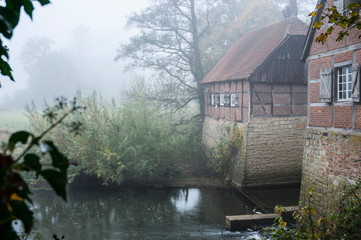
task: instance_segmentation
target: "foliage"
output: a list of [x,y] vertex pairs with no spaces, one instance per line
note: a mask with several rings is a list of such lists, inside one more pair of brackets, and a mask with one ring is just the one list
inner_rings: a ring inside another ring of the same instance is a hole
[[[0,6],[0,15],[1,13],[0,22],[0,34],[1,32],[0,41],[0,67],[1,75],[7,76],[14,81],[14,78],[12,74],[12,70],[8,62],[9,58],[8,49],[3,42],[3,38],[10,39],[12,38],[13,32],[19,22],[21,10],[23,7],[26,13],[31,19],[34,8],[32,0],[6,0],[5,3]],[[43,6],[51,2],[48,0],[35,0]]]
[[[321,15],[320,20],[315,22],[312,27],[312,29],[319,29],[327,23],[330,24],[325,32],[318,35],[315,41],[324,44],[329,35],[333,32],[336,26],[342,27],[338,33],[338,37],[337,37],[336,41],[340,41],[344,39],[344,37],[349,35],[349,30],[354,28],[361,29],[360,13],[360,9],[361,5],[358,3],[351,3],[340,13],[336,7],[337,6],[332,6],[326,9]],[[319,4],[316,11],[312,12],[309,16],[315,17],[317,15],[321,13],[324,7],[324,4]],[[359,38],[361,37],[360,33]]]
[[[75,111],[80,108],[74,99],[71,106],[68,106],[65,100],[61,98],[56,106],[50,109],[46,113],[47,119],[50,123],[49,127],[38,135],[25,131],[20,131],[11,135],[7,143],[4,147],[4,151],[0,155],[0,239],[19,239],[18,233],[12,228],[12,222],[19,219],[22,223],[26,234],[30,233],[34,221],[33,212],[28,208],[32,201],[30,196],[31,192],[27,184],[23,179],[22,175],[26,172],[33,172],[37,179],[40,175],[50,185],[57,195],[66,200],[66,193],[65,188],[67,180],[67,170],[69,166],[69,161],[58,149],[52,141],[44,139],[46,135],[57,126],[62,123],[65,118]],[[73,129],[77,129],[80,123],[73,123]],[[65,111],[61,116],[57,114],[58,111]],[[38,147],[38,152],[33,152],[32,149]],[[23,144],[24,148],[19,148],[18,144]],[[47,156],[52,160],[50,162],[45,158]]]
[[[91,97],[83,98],[78,94],[78,98],[82,104],[87,106],[87,110],[71,116],[70,121],[81,121],[84,126],[83,134],[79,136],[74,135],[69,136],[61,128],[52,133],[52,138],[57,144],[61,145],[63,150],[72,161],[76,162],[78,166],[72,166],[69,171],[71,179],[83,173],[102,179],[104,183],[122,183],[125,177],[145,178],[150,177],[172,177],[178,173],[180,162],[192,161],[196,156],[199,139],[194,134],[196,125],[193,121],[180,125],[178,116],[163,110],[154,102],[148,101],[141,92],[131,99],[124,100],[121,105],[114,102],[104,102],[95,92]],[[39,118],[39,113],[35,106],[28,109],[28,114],[33,126],[39,129],[46,123]]]
[[242,147],[243,137],[235,122],[231,129],[230,135],[230,139],[226,140],[222,139],[218,144],[210,161],[210,166],[217,174],[221,174],[225,177],[229,177],[230,172],[231,168],[231,164],[233,159],[238,156],[239,151]]
[[[271,228],[266,228],[265,231],[266,236],[265,239],[286,240],[284,239],[307,240],[337,240],[344,239],[342,240],[361,239],[361,179],[358,183],[348,188],[342,197],[338,211],[325,218],[317,218],[316,210],[308,205],[295,212],[293,216],[299,226],[296,228],[288,227],[287,222],[283,219],[281,214],[283,209],[278,206],[274,209],[279,216],[275,220],[275,222]],[[309,198],[311,198],[313,193],[312,188],[309,193]]]

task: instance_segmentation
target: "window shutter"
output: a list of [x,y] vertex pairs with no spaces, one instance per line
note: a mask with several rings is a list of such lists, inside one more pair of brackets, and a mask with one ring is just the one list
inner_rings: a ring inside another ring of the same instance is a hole
[[360,67],[359,63],[356,63],[352,65],[352,101],[355,102],[359,102],[360,100]]
[[320,70],[320,94],[319,98],[321,102],[331,102],[332,100],[332,68],[325,68]]

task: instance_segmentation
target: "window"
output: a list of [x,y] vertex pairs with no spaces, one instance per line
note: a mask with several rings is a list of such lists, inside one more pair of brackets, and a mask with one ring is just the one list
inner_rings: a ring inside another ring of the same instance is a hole
[[351,100],[352,88],[352,69],[351,65],[350,65],[340,68],[339,68],[335,71],[337,71],[337,95],[338,101],[349,101]]
[[230,101],[229,94],[226,94],[225,97],[225,106],[230,106]]
[[329,103],[332,102],[332,99],[342,102],[348,101],[359,102],[360,100],[360,68],[358,63],[354,63],[356,64],[341,66],[334,69],[330,68],[321,69],[320,74],[320,91],[319,96],[320,102],[325,102]]
[[361,4],[361,0],[334,0],[334,6],[336,6],[338,12],[342,13],[349,4],[353,3],[357,3]]
[[220,94],[220,103],[219,101],[220,105],[220,106],[224,106],[225,104],[225,98],[224,94]]
[[210,95],[210,100],[209,101],[210,105],[214,106],[215,104],[215,95],[213,94]]
[[231,101],[230,105],[233,107],[237,105],[238,105],[238,96],[235,94],[231,94]]

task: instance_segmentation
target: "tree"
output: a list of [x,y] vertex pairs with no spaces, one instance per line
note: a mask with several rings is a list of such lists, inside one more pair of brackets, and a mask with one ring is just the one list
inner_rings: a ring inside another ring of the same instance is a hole
[[6,102],[6,107],[22,107],[32,101],[38,105],[41,105],[45,100],[50,102],[59,95],[69,97],[75,93],[79,83],[79,74],[72,60],[67,53],[62,50],[52,48],[53,41],[47,38],[35,38],[27,40],[24,45],[19,55],[19,59],[23,65],[25,70],[28,74],[29,87],[19,90],[17,95],[8,98]]
[[[162,87],[154,97],[177,109],[181,109],[194,101],[198,103],[201,119],[204,115],[204,100],[203,87],[199,84],[202,79],[228,47],[244,32],[258,25],[252,22],[244,24],[249,28],[240,29],[230,36],[238,35],[238,37],[225,37],[226,29],[232,28],[232,24],[240,24],[241,15],[254,6],[259,6],[266,1],[206,0],[157,0],[152,6],[145,9],[141,12],[135,14],[128,19],[127,26],[139,28],[140,33],[132,38],[128,44],[121,45],[116,59],[129,57],[132,61],[127,68],[140,67],[153,70]],[[262,12],[262,19],[270,20],[265,13],[274,8],[259,8]],[[257,15],[250,11],[248,16]]]
[[[320,29],[323,25],[328,24],[327,30],[323,33],[321,33],[317,36],[316,41],[317,42],[324,44],[329,36],[334,30],[336,26],[342,27],[337,33],[338,35],[336,41],[340,41],[344,39],[344,37],[349,35],[349,30],[354,28],[361,29],[360,12],[361,5],[360,5],[359,1],[355,1],[347,6],[343,8],[339,9],[334,5],[324,10],[325,4],[323,0],[323,3],[318,5],[316,11],[312,12],[309,16],[316,18],[313,24],[312,29]],[[361,33],[358,37],[361,38]]]
[[[0,71],[3,76],[8,76],[14,82],[14,78],[12,74],[12,70],[8,62],[9,58],[8,48],[3,44],[3,38],[7,39],[11,39],[13,34],[14,29],[15,29],[19,22],[21,10],[23,8],[28,16],[32,19],[32,15],[34,8],[32,0],[5,0],[5,6],[0,6],[0,34],[1,32],[0,39]],[[43,6],[48,4],[51,2],[48,0],[35,0]],[[1,81],[0,86],[1,88]]]

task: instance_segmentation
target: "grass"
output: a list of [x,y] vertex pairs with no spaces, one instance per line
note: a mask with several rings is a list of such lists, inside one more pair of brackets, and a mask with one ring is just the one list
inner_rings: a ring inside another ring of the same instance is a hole
[[14,132],[15,131],[27,129],[29,126],[28,120],[24,114],[24,110],[5,110],[7,111],[2,110],[1,112],[0,110],[0,131]]

